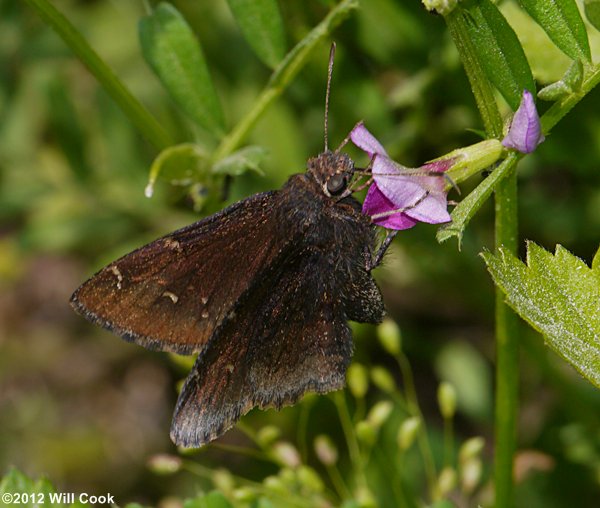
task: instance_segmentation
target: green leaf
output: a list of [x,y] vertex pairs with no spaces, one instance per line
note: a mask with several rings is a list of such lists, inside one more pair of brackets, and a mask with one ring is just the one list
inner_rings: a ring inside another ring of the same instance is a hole
[[515,33],[497,7],[489,0],[479,0],[468,10],[467,25],[469,34],[481,64],[488,78],[502,94],[513,110],[518,109],[524,89],[535,92],[535,84],[531,70],[521,45]]
[[167,148],[156,157],[151,166],[149,174],[149,180],[145,191],[146,197],[152,197],[155,184],[158,178],[166,181],[174,185],[188,186],[194,183],[201,181],[208,171],[208,157],[201,147],[192,143],[184,143]]
[[214,88],[201,47],[192,30],[183,17],[171,4],[161,3],[152,14],[141,19],[139,23],[139,35],[144,57],[179,107],[196,123],[219,138],[224,132],[224,121],[220,103]]
[[230,8],[246,39],[258,57],[273,70],[283,58],[286,52],[284,29],[278,5],[275,0],[227,0]]
[[[56,490],[49,480],[43,477],[38,480],[33,488],[34,492],[43,494],[45,502],[49,503],[51,499],[49,493],[56,493]],[[53,508],[61,508],[66,505],[63,503],[58,503],[52,502],[51,504]]]
[[501,3],[501,11],[515,32],[520,35],[520,40],[536,81],[545,85],[560,80],[572,59],[567,56],[555,45],[541,26],[515,1]]
[[227,174],[233,176],[238,176],[250,170],[252,170],[262,176],[264,174],[259,165],[263,161],[267,154],[267,150],[263,147],[257,146],[248,146],[239,150],[215,164],[212,171],[217,174]]
[[600,271],[600,247],[599,247],[592,261],[592,269],[596,271]]
[[528,242],[527,266],[502,248],[494,255],[490,253],[482,254],[494,281],[506,295],[508,303],[524,320],[545,336],[547,345],[564,359],[570,363],[586,378],[596,386],[600,388],[600,270],[596,267],[591,269],[581,260],[559,245],[554,256],[532,242]]
[[462,8],[458,8],[451,11],[445,18],[450,36],[455,44],[469,81],[485,130],[485,137],[491,137],[498,138],[502,135],[503,123],[497,103],[494,88],[491,81],[487,77],[480,58],[476,49],[475,42],[469,34],[472,21],[469,12]]
[[529,14],[544,30],[555,44],[567,55],[574,60],[581,59],[591,62],[591,54],[586,29],[580,14],[575,0],[519,0],[520,4]]
[[224,495],[217,491],[213,491],[205,495],[202,495],[193,499],[186,500],[184,503],[184,508],[233,508],[233,505],[226,499]]
[[584,8],[586,16],[591,25],[598,30],[600,30],[600,0],[584,0]]
[[358,8],[358,0],[341,0],[328,14],[323,20],[299,41],[293,49],[288,52],[284,59],[273,73],[266,87],[254,103],[253,107],[236,125],[233,129],[223,140],[213,155],[214,160],[219,160],[231,154],[242,142],[250,130],[264,113],[268,107],[285,89],[303,66],[311,53],[323,40],[329,39],[332,31],[338,25],[354,10]]
[[547,101],[556,101],[572,93],[572,89],[562,80],[549,84],[538,92],[537,97],[542,100]]
[[[56,490],[48,479],[43,477],[34,482],[33,480],[15,468],[11,468],[0,482],[0,498],[4,502],[3,494],[25,494],[31,496],[17,504],[27,507],[45,504],[51,505],[54,507],[61,508],[67,506],[75,506],[78,504],[68,505],[61,502],[53,502],[50,494],[56,493]],[[13,496],[13,503],[9,504],[5,502],[0,503],[2,506],[7,505],[16,506],[15,500]]]
[[545,87],[538,92],[538,98],[548,101],[553,101],[558,100],[569,94],[580,90],[582,84],[584,71],[581,60],[574,60],[562,79]]
[[156,148],[161,149],[172,143],[170,136],[159,123],[131,93],[93,49],[78,30],[72,25],[68,19],[47,0],[25,0],[40,16],[47,24],[53,28],[73,52],[90,71],[106,91],[137,128]]
[[34,493],[34,486],[32,480],[15,468],[11,467],[0,483],[0,494],[9,493],[13,494],[16,493]]

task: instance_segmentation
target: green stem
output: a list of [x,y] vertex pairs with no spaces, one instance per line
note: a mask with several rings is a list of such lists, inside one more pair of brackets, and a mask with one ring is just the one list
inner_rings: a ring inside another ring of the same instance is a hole
[[312,404],[305,400],[304,403],[300,405],[300,413],[297,426],[297,439],[299,446],[299,450],[302,462],[307,464],[308,460],[308,423]]
[[[496,497],[496,508],[508,508],[514,505],[513,482],[513,459],[516,448],[519,374],[518,361],[519,346],[517,317],[505,302],[505,298],[501,289],[496,288],[496,397],[495,420],[495,459],[494,478]],[[502,246],[513,254],[517,255],[518,240],[517,199],[517,186],[516,173],[515,171],[496,188],[495,199],[496,218],[495,231],[495,241],[496,247]]]
[[236,422],[236,428],[248,437],[256,446],[261,447],[259,442],[255,431],[248,425],[243,420]]
[[341,501],[352,499],[352,495],[349,490],[345,483],[343,478],[338,468],[334,465],[328,465],[326,469],[332,483]]
[[[496,338],[497,360],[496,368],[495,455],[495,487],[497,508],[507,508],[513,505],[513,458],[516,445],[516,421],[518,405],[518,354],[517,317],[504,302],[504,296],[500,289],[496,289]],[[458,49],[484,123],[487,136],[499,139],[502,134],[502,121],[493,92],[493,88],[482,69],[468,34],[464,12],[460,9],[456,9],[446,17],[450,32]],[[495,200],[495,242],[497,247],[502,245],[516,256],[518,231],[517,210],[517,186],[516,173],[513,169],[520,158],[513,154],[497,170],[502,167],[503,172],[496,173]],[[489,184],[488,192],[494,187]]]
[[229,453],[233,453],[244,456],[271,463],[274,463],[273,459],[266,454],[262,451],[252,448],[247,447],[216,442],[211,444],[212,448],[224,451]]
[[454,460],[454,447],[453,424],[453,417],[444,418],[443,433],[444,431],[444,467],[452,467]]
[[567,95],[556,102],[551,106],[541,118],[542,130],[545,134],[549,133],[552,128],[584,97],[600,82],[600,64],[589,68],[579,90]]
[[445,241],[452,237],[456,236],[460,244],[464,230],[469,222],[479,209],[487,200],[495,189],[500,185],[502,181],[514,173],[517,162],[524,156],[516,151],[511,151],[503,162],[494,169],[490,175],[486,178],[465,198],[455,207],[451,214],[452,222],[447,225],[440,228],[437,233],[437,240],[441,242]]
[[351,416],[348,409],[344,391],[341,390],[334,393],[333,397],[338,413],[347,445],[351,462],[356,473],[356,481],[359,486],[366,486],[367,482],[364,472],[363,463],[357,438],[354,430]]
[[[389,501],[388,506],[403,507],[413,506],[413,503],[409,503],[407,499],[416,500],[417,496],[416,493],[406,493],[402,475],[404,469],[402,461],[403,457],[402,449],[397,448],[393,450],[379,446],[373,450],[374,459],[377,464],[378,470],[381,471],[381,480],[389,485],[391,489],[393,497]],[[410,469],[409,462],[404,462],[408,467]]]
[[239,121],[231,132],[224,138],[212,157],[214,161],[218,161],[232,153],[244,140],[259,119],[274,100],[278,98],[302,67],[311,53],[318,44],[329,36],[331,32],[350,12],[358,7],[358,0],[344,0],[328,13],[324,20],[320,23],[291,50],[274,72],[266,87],[261,94],[250,111]]
[[424,464],[431,499],[434,501],[438,500],[439,496],[437,485],[437,476],[434,458],[429,444],[426,423],[419,405],[410,363],[403,353],[395,354],[401,373],[405,391],[405,397],[409,411],[412,416],[418,416],[421,422],[421,428],[419,431],[417,440]]
[[129,91],[108,66],[91,47],[78,30],[47,0],[25,0],[31,7],[36,10],[42,19],[55,30],[67,45],[89,70],[147,140],[160,150],[170,146],[173,142],[169,135],[158,122]]

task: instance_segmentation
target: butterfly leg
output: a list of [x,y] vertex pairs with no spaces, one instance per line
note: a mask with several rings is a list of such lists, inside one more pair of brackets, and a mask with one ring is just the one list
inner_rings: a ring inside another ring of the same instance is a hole
[[381,263],[386,252],[395,236],[396,236],[399,230],[389,230],[385,238],[379,247],[377,253],[373,258],[370,263],[369,271],[379,266]]

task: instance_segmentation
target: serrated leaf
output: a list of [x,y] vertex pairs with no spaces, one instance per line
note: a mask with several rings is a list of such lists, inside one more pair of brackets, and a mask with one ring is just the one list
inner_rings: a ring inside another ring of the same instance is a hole
[[586,29],[576,4],[575,0],[519,0],[520,4],[537,23],[541,26],[558,48],[571,58],[575,60],[582,59],[588,62],[592,59]]
[[150,15],[142,18],[139,23],[139,36],[144,57],[163,84],[172,98],[186,115],[200,126],[216,136],[222,136],[224,131],[224,121],[220,103],[214,88],[200,44],[192,30],[183,17],[171,4],[161,3]]
[[184,144],[175,145],[164,150],[156,157],[151,166],[149,174],[149,180],[145,191],[146,197],[152,197],[155,183],[159,179],[167,181],[173,185],[188,186],[201,180],[203,173],[208,173],[208,157],[202,148],[195,144],[191,143],[182,143]]
[[524,89],[535,92],[535,84],[529,64],[526,58],[522,47],[515,33],[497,7],[489,0],[480,0],[472,7],[468,9],[467,25],[469,29],[469,35],[472,40],[479,59],[487,77],[501,93],[514,111],[518,108]]
[[600,247],[599,247],[592,261],[592,269],[595,271],[599,271],[600,273]]
[[554,255],[529,241],[526,265],[506,251],[501,248],[496,255],[484,252],[483,256],[494,281],[506,295],[509,305],[534,328],[544,335],[547,345],[563,358],[570,363],[586,378],[600,388],[600,270],[596,267],[592,270],[581,260],[559,245]]
[[212,170],[214,174],[225,174],[233,176],[239,176],[250,170],[254,171],[260,175],[264,175],[264,173],[260,168],[260,164],[267,155],[267,151],[264,147],[256,146],[247,146],[237,151],[215,164]]
[[244,36],[258,57],[273,70],[283,58],[286,52],[284,29],[279,7],[275,0],[227,0],[230,8],[241,29]]
[[584,8],[586,16],[591,25],[598,30],[600,30],[600,0],[584,0]]

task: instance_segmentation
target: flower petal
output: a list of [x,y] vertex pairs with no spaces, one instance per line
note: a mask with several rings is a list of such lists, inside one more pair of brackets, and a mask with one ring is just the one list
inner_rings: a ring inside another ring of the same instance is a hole
[[453,166],[458,158],[454,157],[432,162],[416,169],[405,167],[391,160],[378,140],[365,128],[364,124],[360,121],[350,133],[350,138],[354,144],[369,154],[372,159],[372,174],[374,182],[369,189],[363,205],[363,213],[370,216],[373,223],[387,228],[400,230],[410,228],[420,221],[434,224],[448,222],[452,219],[447,211],[446,180],[431,173],[444,173]]
[[[370,187],[364,202],[362,210],[364,214],[371,216],[395,210],[397,208],[381,191],[374,182]],[[373,223],[388,229],[402,230],[411,228],[418,222],[400,211],[399,212],[382,217],[372,219]]]
[[409,174],[403,174],[398,165],[386,157],[381,157],[377,156],[374,160],[372,170],[373,178],[379,189],[395,206],[395,208],[405,208],[410,207],[420,200],[427,191],[423,187],[416,177]]
[[512,148],[523,153],[531,153],[545,139],[541,131],[541,126],[539,117],[532,94],[528,90],[524,90],[521,102],[513,117],[508,133],[502,141],[502,145],[508,148]]
[[371,157],[376,154],[388,157],[386,151],[376,138],[368,131],[362,122],[359,122],[352,130],[350,134],[350,138],[353,143],[367,153]]
[[445,194],[429,194],[426,198],[413,208],[409,209],[404,212],[406,215],[418,221],[433,224],[445,223],[451,221],[451,217],[447,210],[447,200]]

